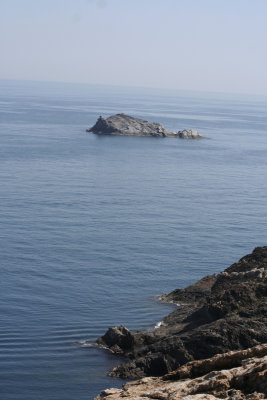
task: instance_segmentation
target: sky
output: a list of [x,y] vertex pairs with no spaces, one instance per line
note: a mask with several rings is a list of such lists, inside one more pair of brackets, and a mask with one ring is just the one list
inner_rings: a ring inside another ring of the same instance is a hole
[[168,88],[187,90],[239,93],[267,94],[267,0],[0,0],[0,79],[11,79],[68,82],[141,87]]

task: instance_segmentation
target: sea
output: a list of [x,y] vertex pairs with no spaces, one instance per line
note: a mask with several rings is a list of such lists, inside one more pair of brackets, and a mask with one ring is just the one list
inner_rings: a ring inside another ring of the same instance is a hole
[[[4,400],[92,400],[102,390],[109,387],[120,387],[124,381],[106,376],[107,372],[122,360],[94,346],[94,341],[111,326],[123,325],[132,330],[152,330],[176,306],[159,302],[156,296],[188,285],[208,274],[218,273],[257,247],[267,244],[267,98],[255,96],[138,88],[127,88],[98,85],[17,81],[0,81],[0,240],[1,244],[0,315],[0,398]],[[170,131],[192,128],[209,139],[193,141],[170,138],[121,137],[99,136],[85,132],[101,116],[106,117],[121,112],[161,124]]]

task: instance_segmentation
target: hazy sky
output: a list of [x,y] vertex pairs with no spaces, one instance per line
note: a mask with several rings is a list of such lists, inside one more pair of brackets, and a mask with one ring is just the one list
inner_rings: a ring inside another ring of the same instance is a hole
[[0,0],[0,79],[16,79],[94,83],[120,85],[199,90],[267,94],[267,0]]

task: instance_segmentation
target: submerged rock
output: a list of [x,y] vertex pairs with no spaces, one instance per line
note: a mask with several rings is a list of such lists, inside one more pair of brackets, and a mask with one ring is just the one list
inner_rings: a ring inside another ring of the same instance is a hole
[[[158,123],[151,122],[141,119],[132,117],[122,113],[121,114],[117,114],[106,119],[101,116],[98,119],[95,125],[87,130],[87,132],[91,132],[95,134],[102,135],[129,136],[162,137],[171,137],[191,139],[199,139],[203,137],[198,134],[197,131],[192,130],[188,130],[176,132],[171,132],[167,130],[161,125]],[[187,134],[182,132],[188,132]]]

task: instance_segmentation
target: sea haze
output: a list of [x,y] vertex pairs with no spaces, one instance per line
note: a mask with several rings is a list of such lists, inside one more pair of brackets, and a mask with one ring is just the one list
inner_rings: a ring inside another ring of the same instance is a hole
[[[267,219],[267,163],[266,100],[252,97],[104,87],[82,85],[1,81],[0,86],[0,209],[1,221],[0,386],[1,398],[8,400],[91,400],[103,388],[121,385],[122,381],[106,377],[106,372],[118,362],[112,355],[89,345],[111,325],[122,324],[132,329],[152,329],[173,307],[156,302],[155,296],[192,283],[204,275],[218,272],[253,250],[255,246],[266,245]],[[196,129],[211,140],[191,141],[135,137],[101,137],[84,132],[86,128],[93,125],[100,114],[105,117],[119,112],[161,123],[169,130]]]

